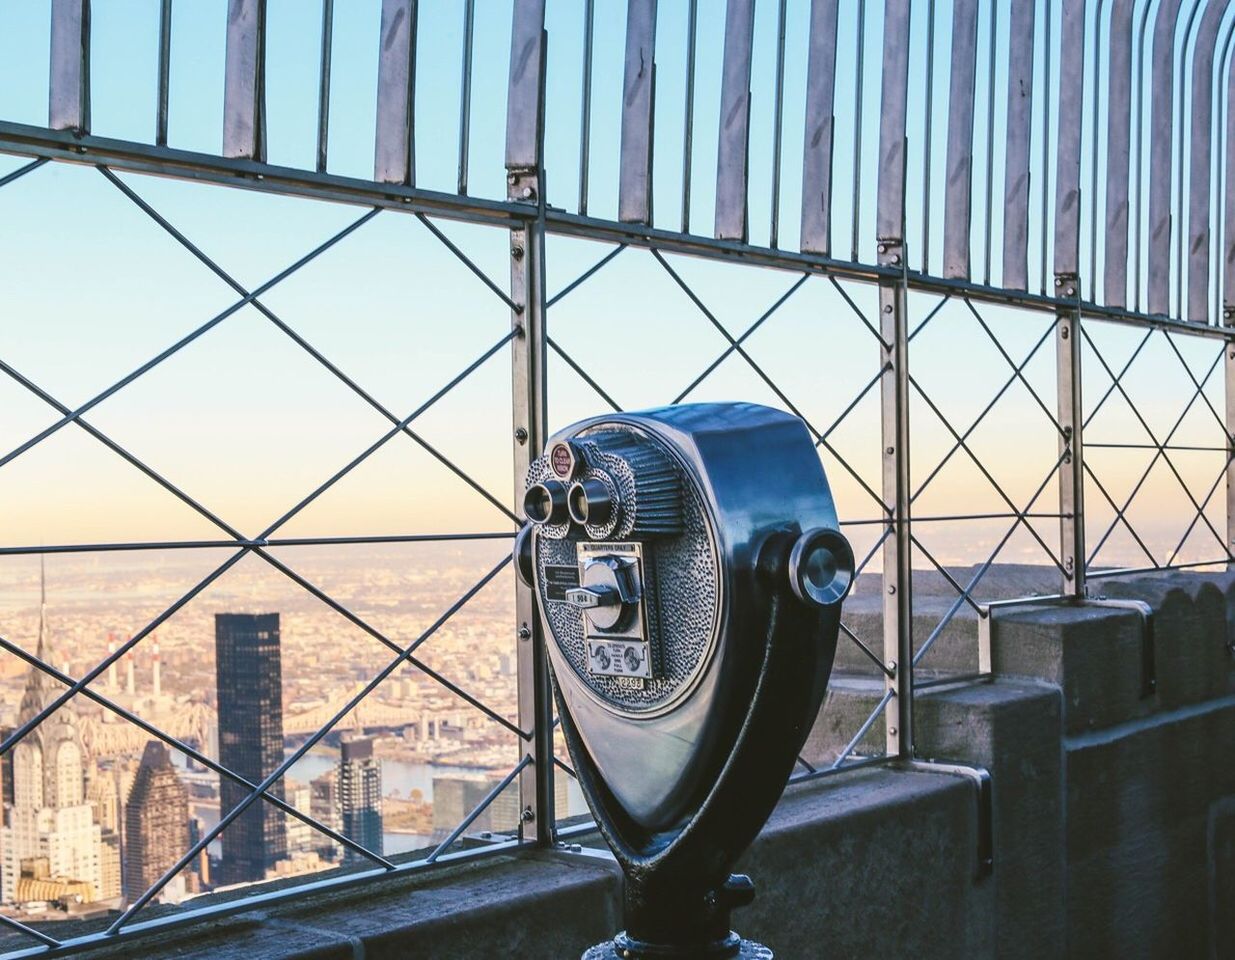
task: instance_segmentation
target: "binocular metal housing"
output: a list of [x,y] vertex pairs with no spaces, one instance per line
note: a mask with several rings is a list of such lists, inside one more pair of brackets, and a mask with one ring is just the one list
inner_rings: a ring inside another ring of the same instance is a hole
[[529,522],[515,540],[518,573],[535,592],[564,738],[596,823],[625,871],[625,931],[586,954],[590,957],[711,957],[772,956],[765,948],[743,942],[730,928],[729,912],[754,897],[749,878],[729,875],[733,862],[759,831],[780,795],[822,701],[835,653],[841,603],[854,582],[854,556],[842,533],[817,450],[800,418],[754,404],[697,404],[591,418],[558,432],[528,470],[523,508]]

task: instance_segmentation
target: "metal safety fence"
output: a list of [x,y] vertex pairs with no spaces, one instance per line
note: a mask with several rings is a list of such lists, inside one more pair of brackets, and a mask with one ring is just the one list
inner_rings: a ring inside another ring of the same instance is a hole
[[[0,176],[0,193],[38,184],[49,168],[83,168],[230,291],[230,303],[83,401],[71,400],[0,355],[0,372],[55,416],[0,455],[0,472],[63,431],[82,431],[215,530],[210,538],[0,545],[0,556],[100,555],[161,550],[227,553],[141,629],[81,673],[62,669],[3,626],[0,648],[60,687],[2,738],[0,755],[10,756],[59,709],[82,698],[242,788],[244,795],[116,913],[73,930],[0,911],[5,956],[61,955],[293,897],[582,834],[589,824],[560,821],[554,781],[572,773],[560,748],[532,593],[508,576],[523,475],[553,429],[589,413],[718,398],[766,401],[801,416],[815,439],[860,563],[856,591],[847,605],[835,687],[862,709],[828,705],[838,727],[801,761],[800,779],[914,757],[914,690],[991,672],[984,631],[993,603],[1025,593],[1082,600],[1101,579],[1125,573],[1224,565],[1231,559],[1235,280],[1234,10],[1228,0],[730,0],[726,3],[510,0],[500,10],[460,0],[449,32],[439,12],[413,0],[384,0],[363,14],[323,0],[314,41],[317,68],[302,164],[277,164],[271,51],[293,18],[273,0],[228,0],[207,11],[222,47],[221,150],[176,146],[177,37],[197,10],[159,0],[152,37],[149,136],[105,137],[91,123],[100,1],[50,0],[45,124],[0,118],[0,152],[19,159]],[[166,730],[100,683],[126,656],[243,561],[263,564],[384,650],[384,656],[260,782],[231,770],[202,743]],[[98,422],[98,407],[249,311],[383,424],[380,432],[268,523],[233,522]],[[400,669],[411,668],[512,738],[511,764],[430,850],[386,857],[285,799],[280,782]],[[460,268],[496,322],[476,352],[406,407],[392,407],[274,303],[282,284],[391,218],[410,220]],[[289,548],[497,541],[500,554],[413,636],[399,636],[288,559]],[[150,196],[157,177],[355,208],[355,216],[259,284],[250,283]],[[487,512],[477,530],[299,536],[283,532],[300,515],[392,445],[411,444]],[[310,826],[364,862],[302,882],[164,909],[154,901],[249,809],[265,804]],[[518,691],[510,716],[432,659],[433,640],[492,584],[514,592],[509,635]],[[500,363],[509,371],[509,409],[484,411],[509,422],[509,476],[501,490],[421,425],[445,399]],[[340,32],[360,19],[376,80],[363,150],[373,166],[347,175],[355,118],[339,113]],[[518,790],[518,827],[478,838],[473,826],[512,786]],[[482,101],[502,107],[506,130],[499,144],[474,111]],[[477,51],[503,51],[497,71]],[[499,257],[477,250],[500,238]]]

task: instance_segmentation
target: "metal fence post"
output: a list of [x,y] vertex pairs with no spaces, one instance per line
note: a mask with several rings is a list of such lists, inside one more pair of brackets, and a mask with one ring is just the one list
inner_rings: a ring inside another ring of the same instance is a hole
[[[884,681],[893,693],[886,716],[886,753],[908,760],[913,756],[913,712],[912,553],[910,515],[910,471],[908,325],[907,284],[903,276],[880,283],[881,362],[885,371],[881,380],[882,476],[882,496],[891,513],[889,521],[893,529],[883,545],[884,621],[884,659],[893,674]],[[904,266],[903,245],[882,240],[879,245],[881,263],[890,266]]]
[[913,758],[913,710],[912,551],[910,517],[910,474],[908,328],[908,288],[904,242],[906,155],[906,122],[908,85],[910,0],[886,0],[879,154],[877,226],[879,265],[896,269],[898,275],[884,278],[880,284],[881,361],[882,497],[889,510],[892,529],[883,546],[884,620],[884,658],[892,674],[885,681],[892,696],[885,717],[887,754],[907,760]]
[[1086,594],[1086,565],[1083,488],[1084,482],[1083,421],[1081,369],[1081,312],[1079,307],[1059,311],[1056,333],[1057,377],[1057,408],[1059,424],[1063,431],[1059,439],[1059,487],[1061,560],[1064,570],[1061,594],[1082,600]]
[[1061,434],[1059,438],[1059,473],[1062,581],[1061,594],[1079,599],[1085,596],[1086,561],[1083,498],[1084,466],[1082,437],[1083,417],[1081,381],[1080,232],[1080,178],[1083,121],[1085,12],[1085,0],[1064,0],[1061,21],[1056,190],[1054,281],[1056,296],[1076,302],[1059,311],[1056,330],[1057,362],[1057,410]]
[[[506,163],[509,200],[534,206],[537,215],[522,221],[510,231],[511,298],[516,305],[510,318],[517,335],[511,342],[513,402],[514,479],[516,503],[521,502],[524,478],[531,460],[542,450],[546,439],[547,417],[544,261],[545,219],[542,151],[544,66],[545,62],[544,0],[517,0],[514,8],[508,106]],[[551,691],[533,590],[516,580],[516,609],[519,727],[533,734],[527,750],[533,761],[519,775],[523,834],[533,833],[538,843],[550,844],[554,835],[553,744]]]

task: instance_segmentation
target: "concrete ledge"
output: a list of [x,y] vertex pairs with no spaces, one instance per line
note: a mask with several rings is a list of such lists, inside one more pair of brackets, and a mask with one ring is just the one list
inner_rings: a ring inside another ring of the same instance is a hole
[[776,813],[738,866],[752,875],[758,892],[754,904],[734,915],[738,931],[773,948],[778,958],[897,956],[923,958],[981,957],[990,955],[994,927],[993,885],[975,879],[977,828],[976,790],[972,784],[955,776],[885,769],[867,769],[789,788]]
[[1058,686],[1062,692],[1065,731],[1072,734],[1123,722],[1151,713],[1157,702],[1145,689],[1144,646],[1146,639],[1142,617],[1132,610],[1082,603],[1007,608],[995,611],[991,627],[992,668],[997,675],[1036,679]]
[[240,960],[260,957],[272,960],[393,960],[414,956],[422,960],[491,960],[496,956],[577,958],[587,947],[613,933],[620,921],[620,872],[613,861],[548,851],[506,856],[387,881],[379,880],[332,894],[309,895],[283,906],[236,915],[221,921],[117,945],[94,955],[118,958]]
[[1146,600],[1154,609],[1154,636],[1158,702],[1161,707],[1169,709],[1235,693],[1235,659],[1232,655],[1232,642],[1235,637],[1235,573],[1206,573],[1168,572],[1159,574],[1099,581],[1104,596]]
[[[791,787],[739,867],[753,874],[758,893],[754,904],[735,915],[736,929],[773,947],[781,959],[870,955],[875,951],[926,958],[989,955],[994,931],[993,884],[975,879],[977,815],[976,792],[971,783],[955,776],[888,769],[866,769]],[[574,960],[588,947],[612,935],[620,927],[621,875],[614,861],[591,852],[538,851],[506,855],[410,877],[373,882],[333,894],[312,894],[283,906],[256,910],[204,925],[118,944],[93,955],[112,958],[237,960],[258,957],[274,960],[391,960],[491,960],[496,956]]]

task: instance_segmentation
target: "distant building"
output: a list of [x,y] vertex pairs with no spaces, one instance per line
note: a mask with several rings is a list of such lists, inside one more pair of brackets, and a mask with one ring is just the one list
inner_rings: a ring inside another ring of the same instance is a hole
[[100,851],[100,883],[99,898],[104,901],[119,900],[123,893],[122,874],[122,847],[120,834],[114,830],[102,829]]
[[[310,814],[316,821],[339,833],[342,827],[338,791],[338,770],[337,765],[310,782]],[[318,831],[314,831],[315,850],[324,860],[337,860],[341,855],[341,845]]]
[[[189,813],[187,792],[170,760],[167,749],[161,742],[151,741],[146,746],[125,810],[123,893],[126,901],[132,903],[159,880],[189,848]],[[178,899],[173,888],[160,898]]]
[[[344,739],[341,744],[341,757],[337,770],[337,783],[342,834],[370,851],[379,855],[383,852],[381,763],[373,757],[373,741],[369,738]],[[344,863],[364,859],[354,850],[344,849]]]
[[[433,777],[433,842],[439,843],[453,832],[483,801],[502,779],[502,774],[486,774]],[[519,785],[517,778],[500,792],[469,826],[464,836],[472,836],[485,832],[512,833],[519,828],[521,817]],[[554,779],[555,806],[559,815],[564,815],[567,808],[568,794],[567,777],[557,775]]]
[[[304,857],[312,853],[316,855],[317,851],[316,841],[318,833],[313,827],[304,821],[289,815],[285,821],[287,849],[289,857],[294,858]],[[285,796],[288,803],[300,812],[311,816],[311,789],[309,785],[289,780],[285,787]]]
[[[215,619],[217,704],[220,764],[256,784],[274,771],[283,760],[282,682],[279,613],[265,614],[217,614]],[[254,802],[222,832],[222,861],[217,881],[224,885],[261,880],[287,853],[284,813],[261,799]],[[250,791],[227,777],[220,782],[221,816],[226,815],[246,798]],[[271,793],[283,798],[282,781],[272,784]]]
[[[52,901],[88,903],[101,900],[101,831],[85,795],[85,755],[75,712],[71,704],[65,704],[48,716],[13,747],[10,775],[12,801],[0,838],[0,902]],[[20,727],[44,711],[64,689],[34,666],[29,672],[16,721]],[[36,655],[42,662],[50,662],[45,586],[41,598]]]

